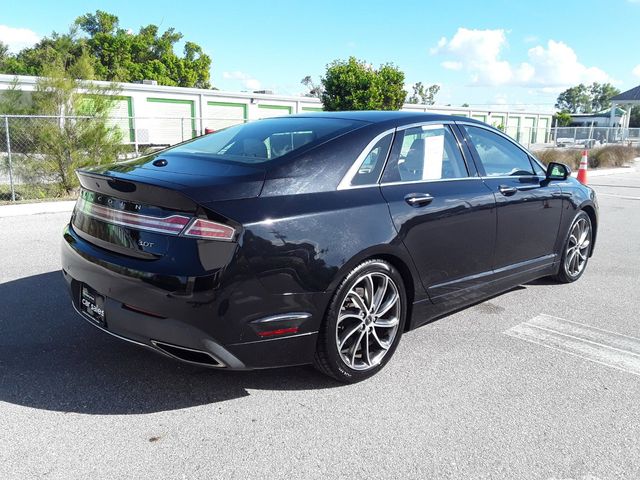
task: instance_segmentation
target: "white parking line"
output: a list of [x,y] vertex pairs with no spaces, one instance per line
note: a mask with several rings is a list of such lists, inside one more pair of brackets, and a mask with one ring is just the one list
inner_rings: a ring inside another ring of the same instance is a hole
[[640,375],[640,339],[620,334],[584,324],[542,314],[535,317],[528,321],[515,326],[504,332],[506,335],[560,351],[636,375]]
[[617,198],[633,200],[640,200],[640,197],[636,196],[631,196],[623,195],[613,194],[598,192],[597,195],[600,196],[605,196]]

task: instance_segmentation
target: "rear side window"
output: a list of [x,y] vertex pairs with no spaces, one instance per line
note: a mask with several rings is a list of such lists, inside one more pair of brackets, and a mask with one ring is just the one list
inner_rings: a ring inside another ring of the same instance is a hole
[[463,178],[468,177],[468,171],[456,140],[448,126],[444,125],[426,125],[398,131],[395,138],[392,156],[384,173],[383,182],[387,183],[392,182],[422,181]]
[[476,150],[487,176],[525,176],[534,174],[531,163],[527,154],[512,142],[497,134],[483,128],[465,125],[464,127],[472,143]]
[[311,118],[287,117],[261,120],[241,125],[234,126],[193,140],[169,149],[165,152],[194,154],[243,163],[264,163],[278,158],[304,147],[322,143],[364,125],[366,123],[352,120],[325,118]]
[[380,175],[390,148],[393,135],[391,133],[378,140],[374,145],[366,154],[351,182],[351,186],[360,185],[369,185],[376,184]]

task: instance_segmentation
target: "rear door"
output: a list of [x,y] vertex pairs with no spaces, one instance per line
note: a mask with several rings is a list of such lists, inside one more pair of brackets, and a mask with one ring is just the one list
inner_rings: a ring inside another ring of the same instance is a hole
[[494,258],[494,270],[511,267],[516,270],[534,268],[539,265],[546,265],[555,260],[554,253],[562,212],[562,194],[559,186],[546,180],[544,170],[529,156],[528,152],[506,136],[479,125],[463,124],[460,128],[466,133],[470,148],[476,160],[476,164],[485,183],[495,195],[497,207],[497,231]]
[[465,289],[479,284],[483,276],[490,273],[495,239],[495,198],[477,174],[473,162],[466,162],[462,147],[449,124],[429,123],[397,129],[391,152],[381,181],[381,191],[388,204],[393,221],[400,237],[408,249],[420,273],[423,284],[433,301],[442,301],[458,295],[465,295]]

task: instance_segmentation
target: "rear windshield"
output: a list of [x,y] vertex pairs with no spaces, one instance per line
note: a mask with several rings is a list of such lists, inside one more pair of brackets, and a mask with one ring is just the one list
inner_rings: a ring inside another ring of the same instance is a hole
[[364,125],[364,122],[343,119],[323,118],[284,118],[267,119],[230,127],[171,148],[167,152],[198,154],[204,154],[244,163],[263,163],[280,157],[308,145],[318,144]]

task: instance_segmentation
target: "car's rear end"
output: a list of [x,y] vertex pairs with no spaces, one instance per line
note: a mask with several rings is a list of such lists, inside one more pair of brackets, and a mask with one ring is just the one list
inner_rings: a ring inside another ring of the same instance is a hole
[[160,350],[185,360],[213,366],[243,367],[241,363],[225,350],[203,340],[208,338],[213,342],[211,305],[219,303],[223,273],[232,265],[242,227],[237,223],[208,211],[174,189],[137,181],[99,174],[79,172],[82,189],[69,225],[65,228],[62,257],[64,274],[69,284],[74,305],[84,318],[113,334]]
[[[243,253],[245,202],[253,208],[264,184],[267,163],[253,139],[242,143],[248,158],[241,157],[238,149],[231,155],[210,156],[188,148],[179,148],[136,160],[77,172],[82,189],[69,225],[65,229],[62,250],[62,269],[69,286],[74,307],[90,323],[118,337],[149,347],[185,361],[216,367],[242,369],[310,363],[315,347],[315,334],[321,314],[314,311],[313,295],[281,295],[272,285],[267,288],[254,274]],[[224,214],[232,210],[234,219]]]

